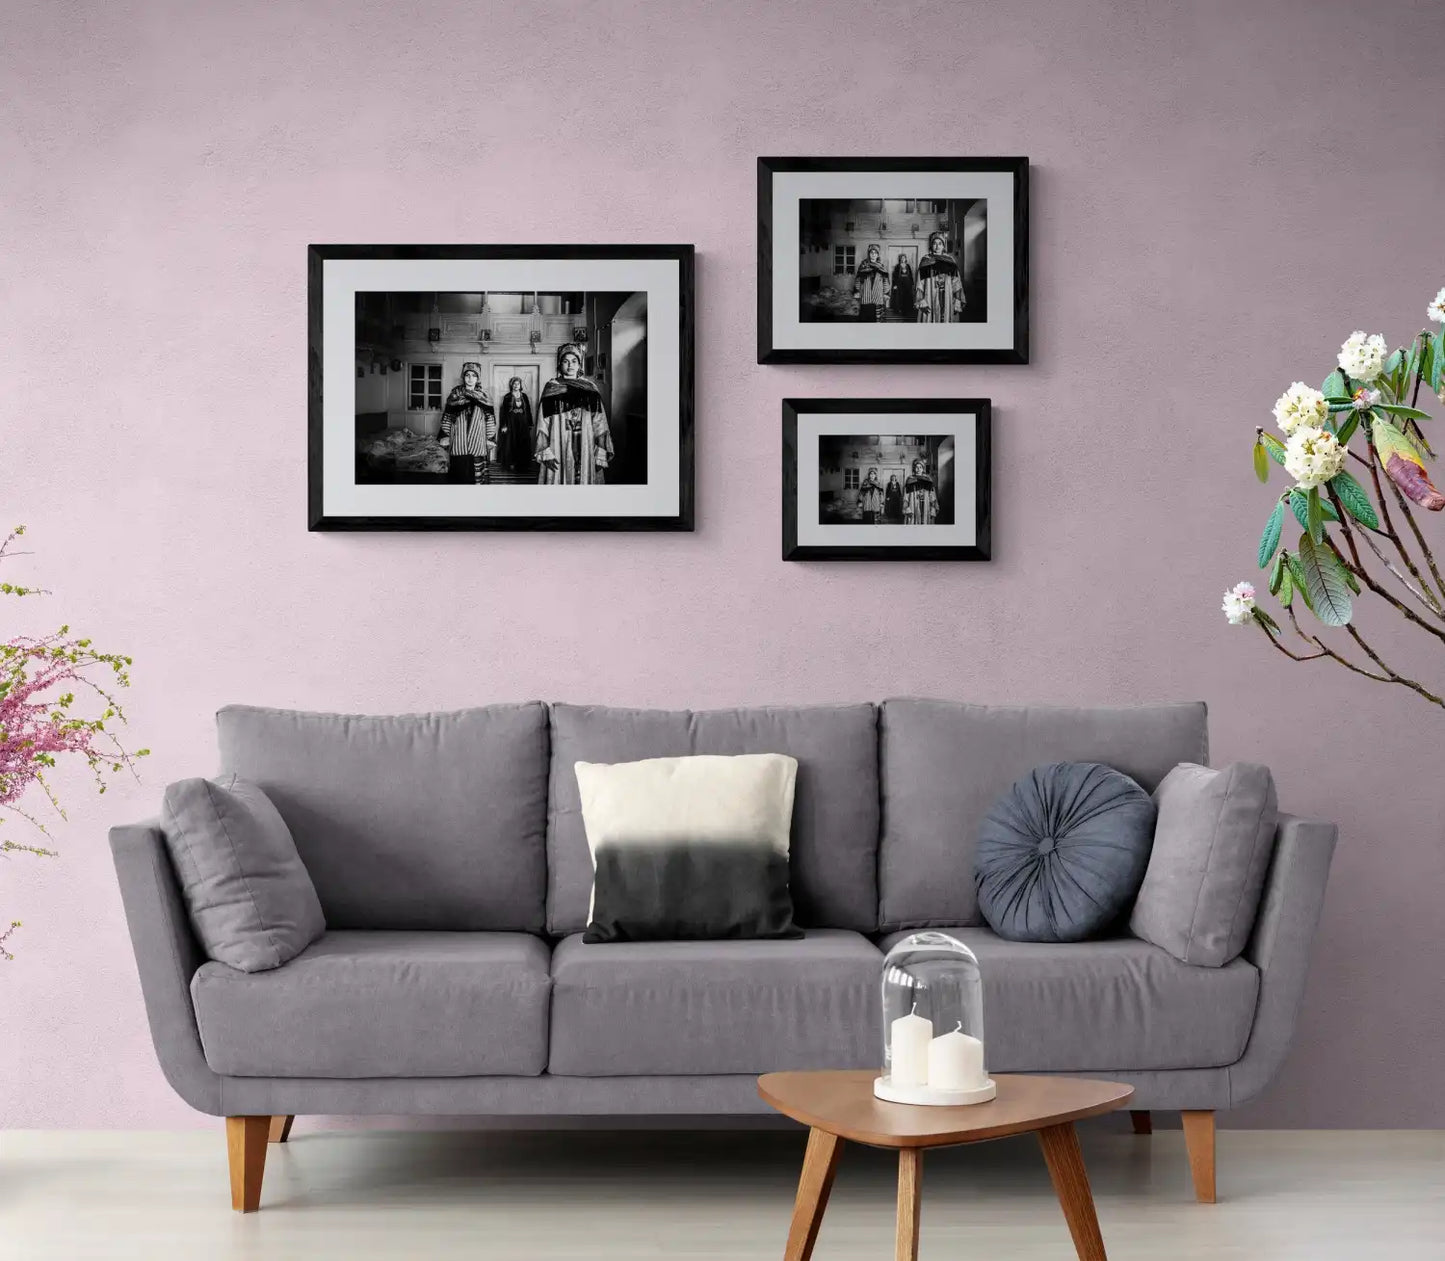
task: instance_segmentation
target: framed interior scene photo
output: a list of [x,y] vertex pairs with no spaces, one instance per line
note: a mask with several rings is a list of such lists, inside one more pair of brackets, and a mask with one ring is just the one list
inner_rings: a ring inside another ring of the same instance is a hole
[[1028,158],[1022,157],[801,158],[764,156],[758,163],[758,363],[1028,363],[1029,353],[1028,302]]
[[694,253],[692,245],[593,246],[425,245],[312,245],[309,249],[309,393],[308,522],[311,530],[689,530],[693,529]]
[[986,560],[990,558],[991,406],[988,399],[827,399],[783,400],[783,560]]

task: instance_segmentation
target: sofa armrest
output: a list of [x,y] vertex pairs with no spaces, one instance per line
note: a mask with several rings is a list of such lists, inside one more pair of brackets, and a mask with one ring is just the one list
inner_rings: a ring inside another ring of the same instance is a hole
[[1256,922],[1244,954],[1260,971],[1260,994],[1254,1023],[1243,1057],[1230,1068],[1230,1096],[1236,1105],[1257,1095],[1267,1086],[1286,1058],[1293,1036],[1298,1010],[1303,996],[1312,945],[1323,906],[1328,875],[1337,838],[1336,825],[1281,814],[1276,837],[1276,845]]
[[152,1038],[164,1076],[182,1099],[201,1112],[222,1116],[221,1079],[206,1064],[189,989],[190,980],[205,958],[193,934],[160,828],[150,823],[113,827],[109,836]]

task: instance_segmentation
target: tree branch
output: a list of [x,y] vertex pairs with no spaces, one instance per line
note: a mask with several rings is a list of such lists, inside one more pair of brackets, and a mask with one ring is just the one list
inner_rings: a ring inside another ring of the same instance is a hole
[[1423,697],[1438,706],[1445,708],[1445,699],[1429,691],[1417,682],[1399,674],[1386,664],[1352,624],[1347,624],[1345,629],[1365,653],[1383,670],[1388,674],[1390,681],[1414,690]]
[[1357,577],[1364,585],[1391,605],[1409,621],[1417,625],[1445,643],[1445,631],[1426,621],[1412,609],[1403,603],[1379,583],[1368,571],[1353,564],[1343,555],[1335,544],[1333,538],[1327,535],[1325,542],[1343,566]]
[[[1390,562],[1362,525],[1361,536],[1380,563],[1429,611],[1441,618],[1445,618],[1445,608],[1428,588],[1417,587]],[[1355,543],[1354,527],[1338,495],[1332,487],[1326,486],[1330,501],[1336,512],[1354,563],[1350,568],[1357,576],[1363,573],[1363,563]]]
[[[1425,579],[1408,553],[1391,517],[1388,503],[1381,482],[1378,453],[1374,443],[1372,433],[1366,427],[1366,441],[1370,456],[1369,465],[1376,495],[1388,536],[1394,544],[1408,570],[1422,589],[1428,587]],[[1391,488],[1395,489],[1393,481],[1390,481]]]
[[1392,493],[1420,547],[1438,589],[1445,595],[1445,580],[1442,576],[1431,550],[1413,515],[1408,502],[1399,488],[1392,479],[1386,478]]

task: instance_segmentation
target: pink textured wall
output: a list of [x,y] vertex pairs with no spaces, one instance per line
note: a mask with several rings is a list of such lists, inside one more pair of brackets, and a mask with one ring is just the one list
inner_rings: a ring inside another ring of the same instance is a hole
[[[20,611],[29,625],[63,618],[136,657],[132,735],[156,750],[143,783],[95,800],[75,783],[59,861],[0,863],[0,914],[26,920],[16,963],[0,966],[0,1125],[178,1127],[197,1121],[160,1078],[150,1046],[102,829],[153,810],[166,780],[213,769],[212,710],[228,700],[382,712],[532,697],[663,705],[874,698],[901,691],[989,701],[1111,702],[1203,697],[1212,705],[1215,757],[1267,760],[1288,808],[1338,819],[1343,837],[1292,1063],[1268,1098],[1234,1118],[1250,1125],[1445,1126],[1438,1079],[1445,1007],[1438,909],[1445,876],[1443,714],[1329,666],[1288,667],[1257,636],[1225,628],[1218,593],[1247,574],[1270,496],[1249,475],[1250,429],[1296,376],[1316,381],[1353,327],[1407,336],[1445,274],[1440,248],[1445,11],[1429,3],[987,3],[733,0],[729,3],[69,3],[17,0],[1,18],[0,401],[4,520],[26,521],[52,601]],[[324,536],[305,533],[305,245],[312,241],[692,241],[699,247],[698,532],[682,536]],[[761,368],[754,361],[754,159],[761,153],[909,153],[1027,153],[1033,160],[1034,365],[1024,368]],[[790,565],[779,562],[779,398],[877,393],[993,396],[997,559],[989,565]]]

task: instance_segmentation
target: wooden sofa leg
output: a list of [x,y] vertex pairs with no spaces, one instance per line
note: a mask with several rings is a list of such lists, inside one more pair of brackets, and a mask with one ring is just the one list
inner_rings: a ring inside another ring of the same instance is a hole
[[1216,1131],[1214,1110],[1203,1111],[1182,1111],[1181,1116],[1196,1198],[1199,1203],[1216,1203]]
[[255,1212],[259,1207],[269,1133],[272,1117],[264,1116],[227,1116],[226,1126],[232,1205],[233,1210],[240,1212]]
[[295,1119],[294,1115],[278,1115],[270,1117],[269,1139],[270,1143],[287,1143]]
[[1131,1110],[1130,1114],[1134,1135],[1152,1135],[1152,1116],[1149,1110]]

